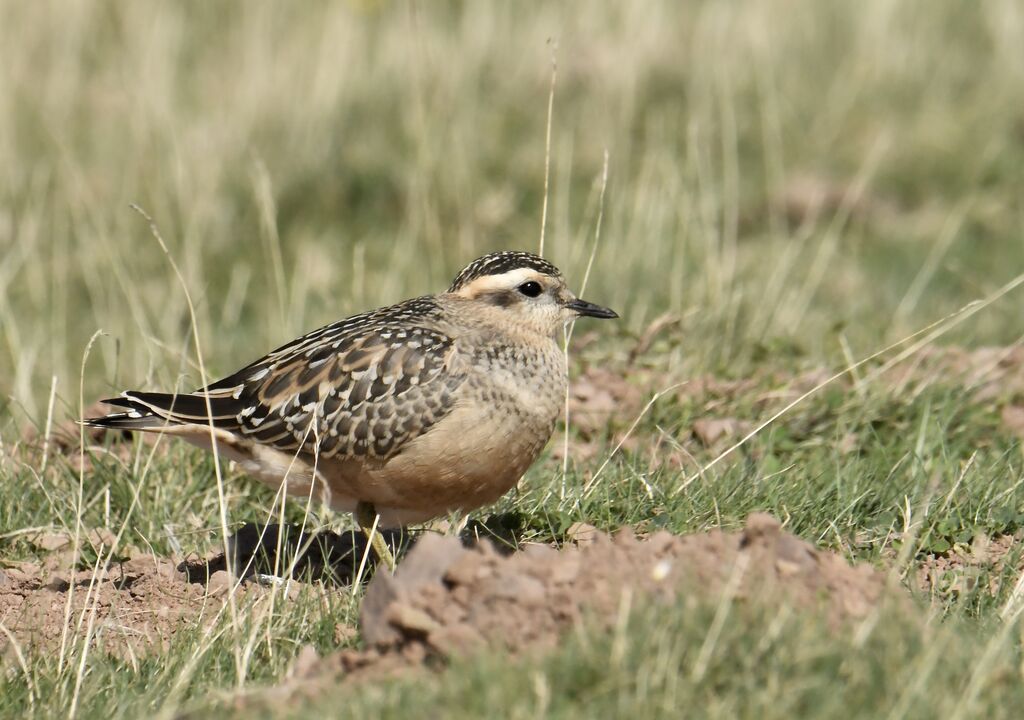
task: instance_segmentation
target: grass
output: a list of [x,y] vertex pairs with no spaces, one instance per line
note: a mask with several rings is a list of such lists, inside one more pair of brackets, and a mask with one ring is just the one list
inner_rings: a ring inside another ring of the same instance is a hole
[[[797,534],[851,558],[894,570],[930,610],[928,624],[886,614],[865,640],[822,632],[819,620],[745,607],[732,617],[699,678],[693,668],[714,604],[674,614],[637,610],[616,666],[604,663],[616,638],[576,639],[545,658],[469,660],[446,673],[353,689],[318,706],[382,716],[427,706],[455,714],[659,716],[680,705],[705,716],[1004,716],[1017,707],[1021,631],[1014,615],[1019,550],[923,592],[914,575],[933,556],[967,554],[977,539],[1017,533],[1024,518],[1020,444],[1000,416],[1024,394],[1011,380],[981,395],[956,373],[924,363],[907,384],[877,371],[893,352],[812,395],[703,474],[724,446],[702,447],[691,430],[700,417],[760,423],[793,398],[794,379],[823,367],[833,373],[1002,288],[1024,268],[1019,190],[1024,180],[1024,87],[1018,49],[1024,41],[1024,14],[1010,1],[871,0],[858,4],[769,1],[626,4],[406,3],[171,5],[93,2],[0,4],[0,342],[0,563],[37,558],[24,528],[125,528],[122,541],[168,555],[218,547],[220,506],[211,458],[177,444],[119,459],[98,452],[81,475],[73,458],[24,452],[24,433],[81,414],[80,404],[129,387],[189,388],[200,382],[185,296],[165,256],[130,202],[152,214],[186,280],[207,372],[217,376],[303,331],[344,315],[443,287],[466,261],[487,249],[537,247],[545,184],[545,143],[552,54],[559,67],[553,107],[545,251],[577,284],[584,275],[602,208],[601,237],[586,294],[624,315],[590,344],[578,326],[572,372],[611,367],[647,393],[689,381],[656,401],[586,494],[584,489],[639,413],[639,406],[584,439],[573,429],[567,468],[549,456],[531,470],[519,490],[480,514],[513,513],[534,540],[558,540],[572,521],[682,532],[739,525],[751,510],[769,510]],[[268,618],[243,607],[212,644],[198,627],[139,665],[82,651],[81,632],[64,663],[42,653],[1,661],[0,713],[124,717],[207,708],[234,688],[280,680],[301,644],[335,647],[334,624],[353,622],[356,599],[325,613],[311,594]],[[924,343],[900,368],[957,346],[1014,345],[1021,337],[1018,290]],[[223,489],[231,526],[276,515],[273,494],[228,472]],[[630,367],[624,358],[652,321],[667,313],[677,318]],[[736,392],[694,394],[687,388],[705,376],[748,383]],[[241,668],[238,649],[256,636],[252,659]],[[303,520],[303,507],[289,504],[285,518]],[[610,176],[600,203],[605,152]]]
[[285,716],[304,717],[344,703],[344,717],[407,717],[410,713],[460,718],[490,716],[498,710],[506,717],[613,718],[629,715],[648,718],[677,717],[683,709],[690,718],[886,717],[955,717],[962,714],[990,717],[1014,717],[1013,701],[1019,696],[1019,650],[1011,639],[999,636],[986,647],[983,670],[976,665],[982,646],[970,638],[970,628],[942,626],[924,636],[900,613],[889,612],[863,642],[848,636],[834,638],[821,620],[782,610],[737,606],[708,657],[701,654],[715,610],[714,606],[680,607],[676,613],[645,608],[635,612],[616,634],[598,633],[591,639],[577,635],[547,658],[513,661],[495,656],[455,664],[440,682],[431,677],[400,681],[389,688],[342,689],[287,709]]

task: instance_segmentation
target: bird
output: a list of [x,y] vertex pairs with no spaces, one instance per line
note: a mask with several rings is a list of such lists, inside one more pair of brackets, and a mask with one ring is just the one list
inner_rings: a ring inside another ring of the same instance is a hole
[[550,439],[564,401],[568,380],[561,329],[579,317],[617,319],[615,311],[579,298],[570,291],[559,268],[534,253],[506,250],[481,256],[462,269],[445,292],[415,298],[336,321],[288,342],[235,372],[188,394],[128,390],[103,401],[120,412],[83,420],[84,425],[117,430],[165,433],[209,450],[216,441],[218,454],[236,462],[243,472],[291,496],[316,496],[334,511],[352,512],[379,560],[393,570],[396,562],[377,528],[400,528],[454,512],[469,512],[496,501],[516,484]]

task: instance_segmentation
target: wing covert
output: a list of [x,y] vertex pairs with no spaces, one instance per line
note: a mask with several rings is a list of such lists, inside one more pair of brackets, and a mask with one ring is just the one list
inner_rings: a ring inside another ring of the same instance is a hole
[[386,459],[397,453],[405,443],[425,432],[450,412],[464,375],[453,368],[454,340],[428,322],[436,305],[426,297],[328,325],[278,349],[236,373],[199,391],[196,395],[233,401],[234,417],[217,417],[216,425],[285,451],[314,452],[318,447],[320,456]]

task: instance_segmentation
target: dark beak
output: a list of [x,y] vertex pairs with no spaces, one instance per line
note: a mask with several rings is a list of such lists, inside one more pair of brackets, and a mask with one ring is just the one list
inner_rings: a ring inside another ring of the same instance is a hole
[[584,316],[605,319],[613,319],[619,317],[617,313],[612,310],[589,302],[581,299],[573,299],[565,304],[565,307],[574,311],[580,316]]

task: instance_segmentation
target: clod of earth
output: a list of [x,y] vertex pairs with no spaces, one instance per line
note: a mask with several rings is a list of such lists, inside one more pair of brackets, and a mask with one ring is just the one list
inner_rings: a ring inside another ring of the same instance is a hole
[[780,522],[765,514],[752,514],[741,533],[709,532],[681,537],[662,531],[641,541],[627,528],[612,536],[596,532],[590,543],[556,550],[547,546],[529,546],[512,556],[501,556],[485,544],[466,549],[457,539],[433,535],[421,538],[393,575],[378,572],[369,585],[361,609],[360,626],[365,646],[362,650],[345,650],[311,664],[307,657],[289,685],[273,690],[275,697],[292,692],[315,692],[320,683],[375,677],[488,647],[500,647],[512,653],[552,649],[567,630],[583,619],[610,626],[623,602],[623,593],[671,606],[682,597],[720,598],[729,587],[738,602],[788,602],[803,608],[820,607],[836,629],[849,619],[863,618],[891,594],[895,603],[910,604],[908,595],[888,592],[887,576],[867,565],[852,567],[839,555],[818,549],[781,529]]
[[[581,524],[572,535],[580,542],[558,550],[544,545],[528,545],[514,555],[501,555],[487,542],[467,549],[458,539],[426,532],[409,552],[394,575],[377,572],[366,591],[360,617],[363,650],[343,650],[320,660],[305,652],[285,684],[253,698],[315,692],[325,683],[379,677],[488,647],[500,647],[514,653],[552,649],[565,632],[582,621],[610,626],[623,603],[623,592],[673,608],[683,598],[718,600],[728,590],[738,602],[788,602],[802,608],[819,607],[837,629],[847,620],[864,617],[889,596],[897,603],[910,604],[907,594],[890,593],[886,575],[866,565],[851,567],[840,555],[819,549],[783,531],[779,522],[766,514],[753,514],[740,534],[717,531],[681,536],[662,531],[640,540],[627,528],[611,536]],[[92,639],[100,651],[130,657],[166,646],[176,632],[210,620],[224,602],[231,579],[208,562],[202,583],[191,577],[195,568],[147,555],[138,555],[94,575],[93,570],[63,571],[27,564],[0,571],[0,619],[22,646],[56,647],[67,622],[74,624],[85,614],[96,613]],[[248,581],[238,591],[257,603],[270,589]],[[70,617],[65,610],[68,592],[73,592]]]

